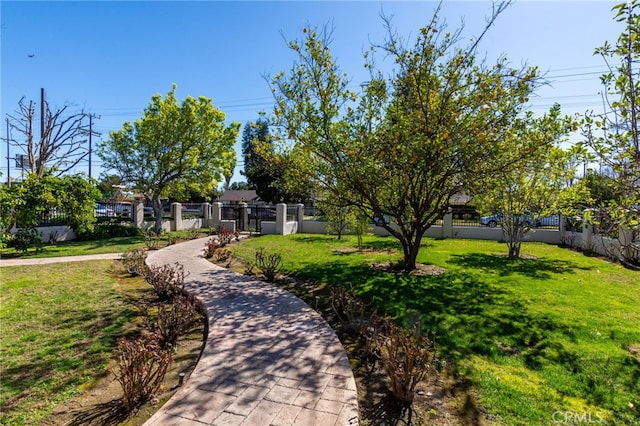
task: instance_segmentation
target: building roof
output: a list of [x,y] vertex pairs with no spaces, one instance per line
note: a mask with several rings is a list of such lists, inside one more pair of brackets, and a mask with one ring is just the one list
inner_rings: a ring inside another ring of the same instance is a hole
[[226,190],[223,195],[218,198],[218,201],[223,202],[242,202],[255,201],[260,200],[255,190]]

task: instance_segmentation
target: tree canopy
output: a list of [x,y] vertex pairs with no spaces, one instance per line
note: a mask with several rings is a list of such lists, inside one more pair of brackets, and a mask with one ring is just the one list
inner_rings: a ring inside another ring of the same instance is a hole
[[[576,168],[573,159],[578,153],[574,150],[563,150],[560,145],[566,135],[573,129],[574,121],[571,117],[560,117],[560,105],[555,105],[549,112],[541,117],[535,117],[530,112],[514,120],[513,132],[509,133],[514,149],[525,147],[526,151],[521,153],[521,161],[503,169],[496,171],[483,189],[472,194],[474,205],[481,211],[491,214],[498,213],[502,215],[501,224],[505,241],[509,249],[509,257],[518,257],[523,237],[536,223],[536,217],[559,214],[574,215],[587,206],[589,195],[588,190],[582,181],[575,182]],[[526,144],[519,143],[518,140],[527,140]]]
[[68,225],[78,234],[92,231],[95,220],[94,214],[95,202],[101,195],[94,181],[88,180],[83,175],[75,175],[55,176],[50,172],[45,171],[42,176],[34,172],[28,174],[25,180],[11,185],[0,185],[0,242],[10,240],[9,232],[15,225],[23,233],[30,236],[30,243],[34,243],[41,238],[36,229],[41,218],[53,212],[64,215]]
[[[381,225],[403,245],[405,269],[414,269],[422,237],[427,229],[446,212],[451,197],[463,191],[471,192],[491,178],[494,173],[519,162],[532,142],[509,137],[515,119],[525,110],[529,96],[540,83],[537,69],[532,67],[512,68],[503,56],[491,64],[477,58],[478,42],[508,4],[502,3],[495,7],[482,34],[465,46],[461,38],[461,29],[448,33],[436,10],[429,24],[420,30],[413,44],[399,38],[386,18],[387,38],[383,45],[374,47],[365,56],[365,65],[370,71],[370,80],[362,84],[361,94],[349,89],[351,83],[330,54],[331,31],[327,29],[303,28],[303,39],[289,41],[288,45],[299,57],[289,73],[281,72],[272,77],[272,86],[276,101],[275,114],[281,137],[298,159],[297,170],[306,172],[331,196],[357,208],[370,216],[391,218],[391,222]],[[379,51],[393,59],[397,69],[388,78],[376,68],[372,54]]]
[[188,95],[180,104],[175,96],[176,84],[164,98],[158,94],[153,96],[142,117],[133,123],[125,122],[122,129],[109,134],[109,138],[101,144],[99,155],[103,161],[105,170],[115,170],[124,182],[142,191],[151,199],[156,218],[155,231],[161,232],[161,208],[160,195],[168,191],[186,190],[196,184],[204,194],[215,188],[229,169],[234,169],[236,158],[234,147],[240,125],[239,123],[225,124],[225,114],[219,109],[214,107],[211,99],[203,96],[196,99]]
[[[606,184],[610,189],[597,188],[597,199],[603,199],[597,207],[600,213],[592,217],[597,226],[609,235],[620,235],[620,230],[624,229],[631,234],[620,239],[622,247],[621,254],[629,262],[640,264],[640,130],[638,125],[640,114],[640,0],[635,0],[613,6],[615,20],[624,24],[624,28],[614,44],[607,42],[595,50],[595,54],[601,56],[608,68],[607,72],[600,77],[604,89],[602,93],[605,108],[602,113],[588,112],[584,115],[582,129],[585,139],[583,145],[593,151],[601,166],[610,171],[604,179],[599,179],[599,184]],[[598,222],[598,217],[607,217],[608,226]]]

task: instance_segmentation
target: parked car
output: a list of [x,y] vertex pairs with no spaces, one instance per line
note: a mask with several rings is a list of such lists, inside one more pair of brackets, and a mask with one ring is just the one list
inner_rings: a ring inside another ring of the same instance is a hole
[[117,214],[117,215],[126,217],[131,216],[132,210],[132,203],[128,202],[118,202],[114,204],[114,210]]
[[373,220],[373,224],[377,226],[382,226],[386,225],[390,223],[390,219],[388,215],[387,217],[386,215],[381,217],[379,216],[374,216]]
[[[481,225],[487,226],[492,228],[497,226],[498,224],[502,222],[504,216],[503,213],[498,213],[493,215],[481,217],[479,221]],[[515,216],[520,220],[520,222],[527,226],[533,226],[535,223],[533,216],[529,211],[524,214],[518,215]]]
[[559,225],[559,215],[554,215],[538,217],[536,220],[535,226],[538,227],[558,227]]
[[97,203],[95,207],[94,212],[95,216],[98,217],[116,217],[117,215],[113,208],[112,207]]

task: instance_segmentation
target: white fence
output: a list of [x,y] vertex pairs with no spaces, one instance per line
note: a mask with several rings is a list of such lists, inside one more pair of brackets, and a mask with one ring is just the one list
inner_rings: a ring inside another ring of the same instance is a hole
[[[234,220],[224,220],[223,215],[223,203],[204,203],[199,205],[191,204],[184,208],[181,203],[173,203],[171,207],[170,218],[163,220],[163,231],[176,231],[186,229],[195,229],[207,227],[216,229],[222,227],[232,232],[249,230],[249,207],[245,202],[233,207],[238,210]],[[585,223],[581,232],[565,231],[564,218],[560,217],[558,229],[533,229],[525,235],[524,241],[563,244],[616,259],[623,259],[620,241],[628,241],[632,236],[630,232],[621,231],[618,239],[605,237],[594,234],[592,225]],[[275,220],[260,220],[260,233],[284,235],[298,233],[327,234],[327,222],[315,220],[304,220],[304,205],[298,204],[291,206],[284,204],[277,204]],[[453,216],[450,212],[444,216],[441,225],[433,225],[424,234],[428,237],[503,241],[508,238],[500,227],[491,228],[480,226],[454,226]],[[71,229],[65,226],[37,227],[41,233],[43,242],[63,241],[75,239],[75,235]],[[144,207],[142,203],[134,203],[129,222],[141,229],[152,229],[155,222],[144,216]],[[388,231],[381,227],[372,225],[374,234],[381,236],[389,235]],[[624,253],[628,259],[630,253]],[[186,211],[186,218],[182,217]]]

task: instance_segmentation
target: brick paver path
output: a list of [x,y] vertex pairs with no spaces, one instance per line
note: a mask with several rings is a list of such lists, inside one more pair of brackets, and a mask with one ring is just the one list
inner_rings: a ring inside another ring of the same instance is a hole
[[268,425],[337,426],[358,424],[357,392],[353,375],[346,355],[335,333],[321,317],[300,299],[272,285],[218,267],[201,257],[206,238],[178,244],[150,253],[146,261],[152,265],[181,263],[189,274],[185,279],[185,288],[206,306],[208,317],[208,334],[206,344],[197,366],[179,391],[144,425],[148,426],[181,425]]

